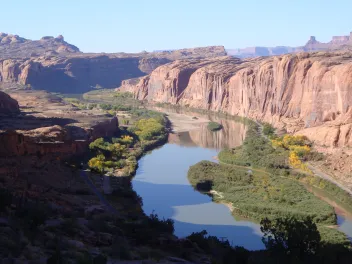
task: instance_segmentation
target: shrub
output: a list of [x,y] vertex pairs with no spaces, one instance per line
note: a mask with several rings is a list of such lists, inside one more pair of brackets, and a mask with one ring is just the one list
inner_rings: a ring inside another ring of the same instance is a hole
[[[224,200],[232,203],[235,208],[235,213],[260,221],[264,216],[269,218],[295,216],[298,220],[310,216],[315,222],[335,224],[335,216],[333,208],[323,201],[316,197],[297,181],[292,180],[288,178],[283,178],[276,175],[255,170],[251,171],[245,168],[240,168],[233,166],[223,165],[208,161],[203,161],[191,167],[188,172],[188,178],[191,184],[196,188],[200,186],[221,192]],[[212,199],[219,200],[216,195]]]
[[216,122],[209,122],[207,127],[208,127],[209,130],[213,131],[217,131],[222,129],[223,127],[222,125]]
[[157,119],[153,118],[148,118],[150,119],[143,119],[139,120],[135,123],[135,127],[136,129],[134,132],[139,138],[142,141],[151,140],[158,136],[162,134],[165,134],[165,129],[163,125]]
[[275,129],[272,125],[268,123],[264,123],[263,126],[263,131],[264,135],[269,136],[273,136],[275,133]]
[[292,217],[283,219],[279,218],[272,221],[266,218],[261,221],[261,230],[264,234],[262,240],[268,250],[275,254],[287,256],[292,259],[295,259],[301,261],[310,255],[315,255],[319,250],[321,238],[316,225],[310,217],[303,220],[298,220]]

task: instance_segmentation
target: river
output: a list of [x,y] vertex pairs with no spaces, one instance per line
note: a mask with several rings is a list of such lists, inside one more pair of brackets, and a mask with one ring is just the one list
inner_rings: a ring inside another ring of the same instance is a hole
[[[133,189],[143,198],[143,208],[146,214],[156,213],[160,218],[170,218],[174,220],[175,234],[179,237],[184,237],[194,232],[205,230],[211,235],[228,240],[232,245],[242,246],[250,250],[264,249],[261,239],[260,226],[247,220],[235,220],[228,207],[222,204],[214,203],[210,197],[195,190],[190,184],[187,178],[187,174],[189,167],[202,160],[209,160],[214,161],[219,151],[226,147],[235,147],[241,145],[245,137],[247,127],[243,124],[232,120],[210,117],[223,125],[223,129],[214,133],[207,129],[207,117],[194,113],[188,116],[168,113],[178,133],[170,134],[168,143],[144,156],[139,162],[139,167],[133,181]],[[338,214],[338,227],[350,237],[352,237],[352,221],[343,214]]]

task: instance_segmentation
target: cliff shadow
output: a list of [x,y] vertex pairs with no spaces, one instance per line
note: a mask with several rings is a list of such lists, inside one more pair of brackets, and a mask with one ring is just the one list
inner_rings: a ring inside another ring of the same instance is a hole
[[8,116],[0,118],[0,129],[4,130],[8,129],[13,130],[30,130],[39,128],[44,127],[55,126],[53,125],[65,126],[69,124],[75,123],[79,122],[77,120],[69,118],[46,117],[37,117],[30,114],[32,113],[26,114],[28,113],[24,113],[14,116]]
[[167,184],[157,184],[145,182],[138,180],[133,180],[133,188],[137,194],[141,196],[143,200],[143,210],[148,215],[152,213],[156,214],[161,218],[170,218],[174,220],[175,234],[180,237],[185,237],[189,235],[193,232],[199,232],[203,230],[207,231],[209,235],[217,236],[221,239],[227,239],[233,245],[242,246],[251,250],[264,248],[258,226],[249,222],[243,221],[236,221],[233,217],[229,209],[224,205],[214,203],[209,196],[196,191],[191,185]]

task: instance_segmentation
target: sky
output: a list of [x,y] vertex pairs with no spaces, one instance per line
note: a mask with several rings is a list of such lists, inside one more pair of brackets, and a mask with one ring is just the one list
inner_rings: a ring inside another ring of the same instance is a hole
[[352,0],[195,0],[62,0],[58,1],[44,0],[17,0],[15,1],[1,1],[0,32],[15,34],[30,39],[39,39],[43,36],[54,36],[63,35],[66,41],[77,46],[82,52],[134,52],[197,47],[215,45],[224,45],[226,49],[256,46],[297,46],[304,45],[308,40],[310,36],[316,36],[318,41],[326,42],[330,40],[333,35],[348,35],[352,30]]

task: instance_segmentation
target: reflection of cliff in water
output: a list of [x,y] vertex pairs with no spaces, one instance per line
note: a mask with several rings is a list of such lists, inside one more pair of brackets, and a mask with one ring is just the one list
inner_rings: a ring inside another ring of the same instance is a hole
[[230,148],[242,145],[243,141],[244,141],[247,129],[245,124],[241,123],[231,120],[217,119],[216,121],[222,124],[223,129],[215,132],[210,131],[207,127],[207,124],[201,124],[199,129],[194,130],[186,132],[182,132],[175,134],[171,134],[169,137],[169,143],[172,143],[185,146],[199,146],[205,148],[211,148],[219,150],[225,148]]

